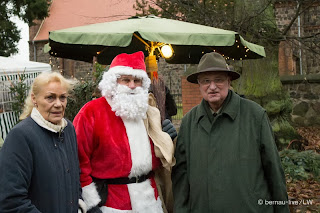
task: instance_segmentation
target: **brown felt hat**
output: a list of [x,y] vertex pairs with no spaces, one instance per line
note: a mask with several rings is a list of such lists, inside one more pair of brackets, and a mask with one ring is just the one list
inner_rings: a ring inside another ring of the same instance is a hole
[[187,80],[191,83],[198,83],[197,81],[197,77],[200,73],[209,72],[226,72],[230,76],[232,81],[233,80],[240,78],[240,74],[230,69],[223,56],[218,53],[214,52],[210,52],[212,53],[207,53],[203,55],[198,65],[197,70],[193,73],[187,76]]

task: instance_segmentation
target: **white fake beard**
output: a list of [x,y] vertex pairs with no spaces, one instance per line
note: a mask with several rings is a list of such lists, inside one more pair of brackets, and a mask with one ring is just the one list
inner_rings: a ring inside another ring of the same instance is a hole
[[146,112],[148,108],[148,91],[144,89],[141,87],[136,87],[135,89],[131,89],[127,86],[118,84],[115,90],[115,92],[111,99],[111,103],[110,104],[112,108],[112,112],[113,110],[115,112],[117,116],[119,116],[124,119],[134,120],[137,119],[142,119],[146,118]]

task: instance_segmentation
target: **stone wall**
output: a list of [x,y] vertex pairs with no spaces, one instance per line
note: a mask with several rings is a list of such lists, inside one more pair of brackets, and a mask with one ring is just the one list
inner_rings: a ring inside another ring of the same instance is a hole
[[[304,12],[296,19],[287,35],[288,35],[287,41],[281,42],[279,46],[279,70],[280,78],[284,87],[289,93],[293,103],[292,120],[295,126],[316,126],[320,125],[320,62],[319,55],[314,52],[320,52],[319,43],[312,35],[316,34],[320,32],[320,1],[312,3],[312,7],[304,8]],[[279,30],[284,30],[286,26],[290,23],[295,14],[297,6],[297,1],[289,0],[280,0],[275,2],[275,16]],[[298,43],[298,35],[299,28],[301,37],[311,37],[308,39],[304,39],[302,44]],[[311,51],[306,48],[306,45],[311,47]],[[300,28],[298,23],[298,18],[300,18]],[[291,35],[293,39],[288,39]],[[300,65],[302,69],[300,71]]]
[[162,76],[166,85],[170,90],[172,94],[181,94],[181,77],[185,72],[187,65],[175,64],[167,64],[163,58],[160,58],[158,62],[158,72],[159,76]]
[[284,87],[289,93],[293,104],[292,117],[293,124],[297,126],[320,126],[320,75],[305,75],[303,76],[284,76],[280,78]]

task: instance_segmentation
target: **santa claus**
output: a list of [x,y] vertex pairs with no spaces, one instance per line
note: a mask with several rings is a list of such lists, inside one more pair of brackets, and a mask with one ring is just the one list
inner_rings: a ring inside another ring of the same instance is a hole
[[[120,54],[114,58],[108,71],[104,73],[103,78],[99,85],[102,97],[91,101],[84,105],[75,118],[74,123],[77,135],[81,173],[80,177],[82,188],[82,195],[89,212],[144,213],[160,213],[164,212],[157,188],[153,171],[162,166],[168,169],[174,164],[173,145],[170,135],[162,131],[159,112],[155,107],[151,106],[148,91],[150,84],[144,61],[144,56],[142,52],[137,52],[132,54]],[[168,132],[176,134],[171,127]]]

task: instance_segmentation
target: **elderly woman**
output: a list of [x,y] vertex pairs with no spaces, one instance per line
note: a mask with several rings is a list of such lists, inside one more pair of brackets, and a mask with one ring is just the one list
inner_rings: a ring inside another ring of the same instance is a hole
[[76,136],[74,128],[71,122],[63,118],[67,103],[68,92],[73,88],[74,81],[66,79],[58,73],[54,72],[44,72],[35,79],[26,101],[24,110],[20,118],[22,121],[11,130],[5,139],[4,144],[0,152],[0,212],[23,212],[62,213],[85,212],[85,206],[81,199],[81,190],[79,180],[79,168]]

